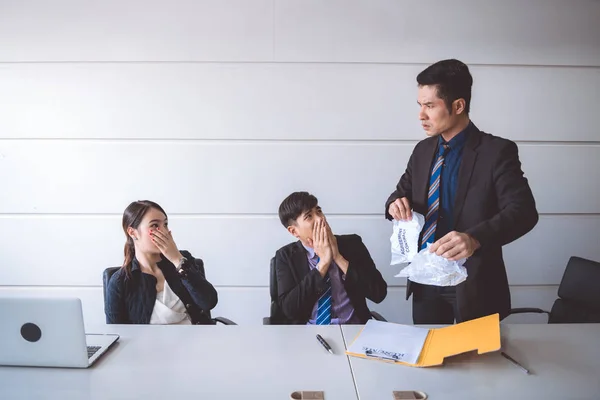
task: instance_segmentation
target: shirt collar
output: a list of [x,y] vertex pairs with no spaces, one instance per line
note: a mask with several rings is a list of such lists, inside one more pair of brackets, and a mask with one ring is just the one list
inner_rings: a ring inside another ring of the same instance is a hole
[[302,243],[302,245],[307,252],[308,254],[309,259],[314,259],[316,256],[314,249],[307,246]]
[[134,257],[131,262],[131,272],[134,272],[140,269],[139,263],[136,257]]
[[470,121],[466,128],[462,130],[459,134],[454,137],[447,143],[440,134],[439,138],[439,146],[446,144],[450,147],[450,150],[458,150],[462,148],[465,144],[467,140],[468,136],[468,131],[472,124]]

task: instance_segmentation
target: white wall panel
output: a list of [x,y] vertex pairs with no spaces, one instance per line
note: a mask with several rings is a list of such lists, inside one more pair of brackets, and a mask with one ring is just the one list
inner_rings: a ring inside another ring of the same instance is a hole
[[[8,196],[0,196],[0,210],[4,213],[122,213],[124,206],[134,199],[149,198],[163,204],[170,213],[274,213],[282,199],[294,190],[307,190],[315,193],[329,212],[348,214],[379,214],[383,212],[383,205],[403,172],[414,143],[320,143],[316,142],[288,143],[170,142],[162,141],[142,142],[114,141],[2,141],[0,145],[0,180]],[[544,213],[600,213],[600,183],[596,180],[581,179],[591,172],[600,170],[600,146],[520,145],[520,154],[540,211]]]
[[[600,6],[597,1],[531,0],[526,5],[516,0],[502,2],[466,0],[450,3],[439,1],[425,5],[415,0],[337,1],[259,0],[198,1],[182,0],[166,3],[157,1],[99,2],[93,4],[67,0],[51,2],[7,0],[3,2],[0,17],[0,61],[258,61],[271,61],[274,45],[278,61],[295,61],[432,62],[442,58],[458,57],[469,63],[556,65],[600,65],[599,46],[600,29],[596,23],[600,15]],[[451,35],[439,29],[452,23]]]
[[507,266],[509,283],[519,285],[559,285],[570,256],[578,256],[600,262],[600,247],[597,240],[600,236],[600,215],[542,215],[538,224],[531,232],[522,238],[504,247],[504,259]]
[[[120,265],[123,257],[124,236],[121,229],[119,216],[21,216],[0,218],[0,243],[12,243],[0,248],[0,258],[3,266],[0,270],[0,284],[29,286],[62,285],[100,285],[102,272],[106,267]],[[213,217],[191,216],[170,216],[170,227],[180,248],[190,250],[194,256],[204,259],[208,281],[219,286],[268,286],[269,261],[277,249],[294,240],[281,225],[275,216],[253,217],[217,216]],[[559,285],[569,257],[573,255],[600,261],[600,249],[597,245],[597,239],[600,235],[600,216],[542,216],[539,224],[532,232],[505,248],[504,254],[510,283],[517,285]],[[327,218],[336,233],[357,233],[361,236],[377,266],[390,286],[405,285],[405,279],[394,277],[403,266],[390,266],[390,246],[391,224],[378,216],[334,216]]]
[[[416,76],[425,65],[341,64],[155,64],[139,63],[117,64],[0,64],[0,138],[119,138],[252,139],[419,140],[425,137],[418,120]],[[471,70],[474,77],[472,117],[481,130],[514,140],[596,141],[600,136],[593,118],[589,118],[590,106],[596,102],[596,93],[600,92],[600,68],[550,68],[473,66]]]
[[3,0],[0,9],[0,62],[39,61],[254,61],[267,61],[272,59],[273,38],[272,19],[272,0],[233,0],[221,1],[199,0],[177,0],[173,1],[143,0],[82,2],[75,0],[56,0],[51,2],[30,0]]
[[598,213],[600,209],[600,181],[594,178],[594,171],[600,171],[600,142],[593,145],[579,145],[575,146],[555,144],[535,145],[520,145],[519,152],[525,174],[529,180],[531,188],[535,197],[538,211],[545,213]]
[[277,0],[275,4],[275,55],[277,60],[296,61],[377,62],[422,62],[429,63],[446,58],[458,58],[468,63],[495,64],[564,65],[600,65],[600,5],[598,1],[576,0],[510,0],[501,2],[492,0],[461,0],[450,2],[439,0],[425,3],[417,0],[334,0],[330,1],[308,0]]
[[412,299],[406,300],[406,287],[392,287],[388,289],[388,293],[386,299],[382,302],[378,304],[368,301],[367,304],[370,310],[376,311],[389,321],[404,324],[413,324],[412,317]]
[[215,308],[211,313],[212,317],[223,316],[228,318],[240,325],[258,325],[262,324],[262,319],[269,316],[270,310],[270,298],[268,288],[264,287],[251,288],[223,287],[217,287],[219,302]]

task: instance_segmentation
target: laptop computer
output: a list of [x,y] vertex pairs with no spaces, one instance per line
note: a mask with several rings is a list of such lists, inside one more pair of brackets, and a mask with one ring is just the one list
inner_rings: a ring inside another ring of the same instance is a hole
[[85,335],[82,308],[80,298],[14,298],[0,297],[0,365],[9,366],[63,367],[86,368],[90,366],[100,357],[120,338],[117,334]]

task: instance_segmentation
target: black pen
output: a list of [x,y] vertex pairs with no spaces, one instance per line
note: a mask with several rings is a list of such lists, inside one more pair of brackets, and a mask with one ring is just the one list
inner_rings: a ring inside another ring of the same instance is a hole
[[331,347],[329,345],[318,333],[316,336],[317,339],[329,353],[334,354]]
[[530,374],[530,371],[524,367],[511,357],[509,355],[502,351],[500,354],[514,365],[521,369],[524,373],[529,374]]

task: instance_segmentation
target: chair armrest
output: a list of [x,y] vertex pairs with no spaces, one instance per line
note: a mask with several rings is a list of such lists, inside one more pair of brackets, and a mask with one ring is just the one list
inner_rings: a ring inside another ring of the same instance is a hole
[[549,312],[539,308],[512,308],[510,311],[509,315],[515,314],[530,313],[540,313],[540,314],[544,313],[549,315],[550,313]]
[[224,317],[217,317],[213,319],[214,321],[219,322],[226,325],[237,325],[236,323]]
[[271,325],[271,321],[270,317],[264,317],[263,320],[263,325]]
[[371,315],[375,320],[380,321],[387,322],[387,320],[380,314],[374,311],[370,311]]

